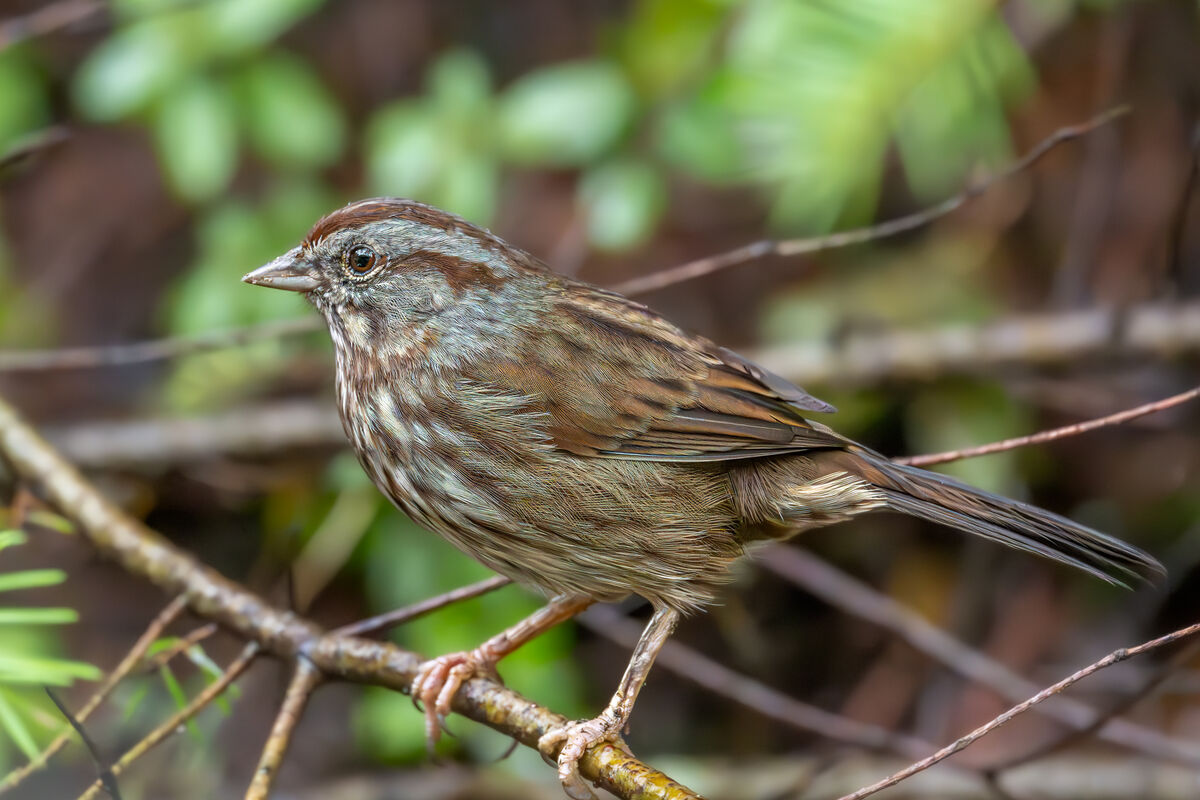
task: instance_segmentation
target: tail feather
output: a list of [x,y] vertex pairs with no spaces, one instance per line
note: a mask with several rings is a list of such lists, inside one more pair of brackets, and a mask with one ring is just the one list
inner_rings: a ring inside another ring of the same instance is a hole
[[1161,564],[1147,553],[1120,540],[1053,513],[966,485],[944,475],[893,463],[868,451],[855,454],[870,466],[861,472],[882,491],[887,508],[961,530],[1070,565],[1114,584],[1127,587],[1126,579],[1148,580],[1166,573]]

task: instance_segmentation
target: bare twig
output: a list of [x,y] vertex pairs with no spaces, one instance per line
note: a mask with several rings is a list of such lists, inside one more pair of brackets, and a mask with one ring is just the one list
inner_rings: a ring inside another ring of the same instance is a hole
[[3,169],[21,161],[41,151],[52,147],[65,141],[69,136],[69,131],[63,126],[54,126],[37,132],[21,139],[14,145],[0,155],[0,169]]
[[[921,616],[800,548],[777,545],[765,551],[768,555],[756,561],[760,566],[802,587],[831,605],[895,633],[915,648],[940,662],[958,674],[989,688],[1010,702],[1016,702],[1037,691],[1039,687],[977,650],[972,648],[933,625]],[[1158,759],[1168,759],[1193,766],[1200,766],[1200,749],[1175,740],[1159,732],[1122,719],[1112,719],[1097,734],[1105,740]],[[1069,697],[1061,697],[1041,708],[1042,713],[1074,729],[1088,728],[1101,716],[1086,704]]]
[[993,376],[1005,367],[1074,366],[1087,359],[1139,359],[1173,357],[1200,350],[1200,302],[1147,304],[1121,309],[1100,308],[1018,316],[987,325],[950,325],[933,328],[849,333],[837,342],[803,342],[746,353],[758,363],[802,385],[852,385],[889,380],[920,379],[946,374],[980,374]]
[[337,628],[333,633],[341,635],[362,635],[373,634],[403,624],[449,605],[464,601],[493,591],[511,583],[511,579],[503,576],[494,576],[477,582],[409,605],[404,607]]
[[88,734],[81,721],[77,720],[51,689],[47,686],[44,690],[53,703],[79,736],[97,768],[101,785],[113,800],[121,800],[121,796],[116,778],[111,769],[104,762],[95,743]]
[[1085,740],[1098,733],[1110,722],[1135,706],[1151,694],[1200,652],[1200,642],[1193,641],[1156,669],[1152,675],[1136,690],[1132,691],[1098,715],[1090,725],[1074,730],[1068,731],[1053,741],[1041,744],[1027,753],[988,767],[988,772],[994,774],[1006,772],[1031,761],[1040,760],[1069,747],[1074,743]]
[[[117,685],[136,668],[147,651],[163,632],[186,608],[186,600],[182,597],[175,597],[152,621],[121,661],[107,676],[101,685],[78,712],[73,716],[82,724],[99,707]],[[41,768],[70,741],[74,729],[69,725],[33,760],[7,774],[0,782],[0,795],[16,787],[29,775]]]
[[986,455],[1078,435],[1101,428],[1120,424],[1185,403],[1200,396],[1200,386],[1164,399],[1145,404],[1100,418],[1090,420],[1032,434],[974,447],[940,453],[914,456],[893,459],[899,463],[922,467]]
[[311,401],[282,401],[253,407],[242,407],[205,417],[194,417],[89,423],[48,431],[48,437],[76,463],[85,467],[105,466],[112,468],[197,462],[212,458],[261,456],[306,447],[346,447],[345,434],[333,405]]
[[154,655],[143,667],[144,672],[155,672],[194,645],[215,634],[219,628],[215,623],[209,623],[193,630],[181,638],[170,647]]
[[719,255],[707,257],[626,281],[613,288],[630,296],[658,290],[733,266],[771,255],[788,257],[873,241],[925,226],[951,213],[997,184],[1027,169],[1059,144],[1081,137],[1129,112],[1128,107],[1119,107],[1107,111],[1085,122],[1060,128],[1039,143],[1021,158],[1002,171],[968,187],[958,194],[922,211],[872,226],[818,237],[787,240],[762,240]]
[[297,726],[308,699],[323,679],[321,672],[306,659],[297,659],[295,672],[266,743],[251,784],[245,796],[245,800],[267,800],[272,786],[281,766],[293,733]]
[[[889,731],[883,728],[844,717],[804,703],[720,664],[675,640],[669,640],[658,656],[655,664],[675,673],[718,695],[732,700],[784,725],[833,740],[851,744],[871,750],[885,750],[912,757],[929,750],[930,745],[918,738]],[[621,645],[633,649],[641,633],[641,626],[620,614],[618,610],[610,606],[593,606],[575,618],[585,627]]]
[[1167,272],[1168,278],[1177,285],[1184,273],[1184,265],[1182,256],[1188,225],[1189,214],[1200,180],[1200,123],[1196,123],[1191,132],[1189,144],[1190,164],[1178,204],[1174,213],[1171,225],[1171,233],[1168,241]]
[[1033,707],[1101,669],[1191,636],[1200,631],[1200,622],[1133,647],[1118,649],[1102,659],[1078,671],[1018,704],[948,746],[876,783],[844,796],[839,800],[860,800],[898,783],[909,777],[930,767],[969,746],[982,737]]
[[190,336],[170,337],[123,344],[40,350],[0,352],[0,371],[33,371],[51,369],[79,369],[120,366],[178,357],[196,353],[239,346],[272,338],[295,335],[319,330],[322,325],[320,317],[316,315]]
[[[207,686],[188,703],[131,748],[111,767],[113,777],[119,777],[131,764],[178,731],[191,719],[215,700],[249,667],[262,650],[256,642],[249,642],[240,654],[226,669],[219,678]],[[80,796],[79,800],[93,800],[103,788],[99,780]]]
[[0,51],[27,39],[43,36],[73,25],[103,11],[106,4],[100,0],[60,0],[48,4],[28,14],[0,22]]
[[[8,404],[0,400],[0,458],[6,459],[17,477],[40,489],[49,501],[77,526],[97,551],[131,573],[172,594],[183,594],[193,612],[257,643],[266,652],[290,660],[304,655],[328,677],[407,691],[416,676],[421,662],[420,656],[385,642],[327,633],[310,621],[275,607],[181,551],[107,500],[25,423]],[[467,681],[455,696],[452,709],[534,748],[545,733],[565,725],[569,720],[492,681],[480,678]],[[583,776],[620,797],[658,798],[662,800],[690,800],[696,794],[612,744],[590,747],[579,764]]]

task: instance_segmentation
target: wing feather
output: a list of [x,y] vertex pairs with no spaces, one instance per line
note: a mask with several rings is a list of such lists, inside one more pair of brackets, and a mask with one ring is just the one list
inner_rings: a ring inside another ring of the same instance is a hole
[[553,312],[555,330],[523,330],[519,350],[510,360],[472,365],[467,378],[501,391],[526,394],[534,408],[548,415],[547,434],[554,446],[577,455],[631,459],[713,461],[763,457],[816,448],[844,447],[845,439],[801,416],[801,411],[833,411],[833,407],[739,355],[683,331],[645,307],[620,296],[582,284],[564,281]]

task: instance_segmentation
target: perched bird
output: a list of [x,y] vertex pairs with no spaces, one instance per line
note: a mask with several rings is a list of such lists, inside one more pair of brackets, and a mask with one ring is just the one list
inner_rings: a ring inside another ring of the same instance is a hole
[[428,733],[434,737],[459,685],[542,631],[593,604],[639,594],[655,608],[615,696],[600,716],[545,734],[538,747],[558,762],[560,778],[571,797],[590,797],[576,764],[589,745],[618,740],[651,665],[680,615],[709,605],[729,575],[729,565],[754,541],[779,540],[870,511],[898,511],[1057,560],[1113,582],[1162,569],[1154,559],[1134,547],[1050,512],[988,493],[938,474],[903,466],[805,417],[806,412],[832,413],[833,407],[737,354],[682,330],[646,307],[616,294],[555,273],[532,256],[456,216],[409,200],[382,198],[357,201],[320,219],[300,245],[243,278],[249,283],[304,293],[325,317],[335,346],[338,405],[345,430],[363,467],[381,491],[407,514],[492,569],[553,598],[546,607],[470,652],[442,656],[424,664],[412,692],[426,707]]

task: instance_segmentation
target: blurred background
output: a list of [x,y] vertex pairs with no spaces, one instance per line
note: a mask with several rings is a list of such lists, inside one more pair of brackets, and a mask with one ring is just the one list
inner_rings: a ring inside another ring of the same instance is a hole
[[[1198,384],[1200,264],[1200,5],[1194,0],[578,0],[114,0],[2,1],[0,5],[0,340],[6,353],[200,335],[316,315],[297,297],[241,285],[239,276],[296,244],[318,216],[354,198],[383,194],[416,197],[481,223],[563,271],[607,287],[765,238],[788,239],[866,225],[922,210],[998,172],[1058,129],[1124,104],[1128,114],[1059,147],[950,215],[898,237],[802,257],[765,257],[639,296],[679,323],[759,359],[839,407],[836,428],[893,456],[959,448],[1106,414]],[[394,511],[360,473],[331,414],[333,369],[326,333],[253,328],[237,347],[66,369],[0,359],[0,389],[128,509],[211,565],[283,604],[291,600],[323,625],[339,625],[486,577],[487,571]],[[1194,621],[1200,586],[1200,415],[1187,405],[1127,426],[945,467],[969,482],[1070,515],[1154,552],[1171,572],[1163,586],[1125,592],[1023,555],[887,514],[807,534],[805,548],[873,589],[882,608],[906,607],[1009,670],[1044,686],[1110,651]],[[1012,702],[846,609],[842,589],[821,599],[797,576],[745,563],[720,606],[681,625],[677,638],[742,676],[849,719],[940,745],[985,722]],[[44,509],[0,539],[0,586],[0,615],[0,772],[27,761],[63,724],[39,686],[49,681],[76,708],[168,599],[103,562]],[[281,798],[559,797],[551,770],[525,747],[506,759],[503,737],[456,717],[439,766],[425,757],[420,716],[401,694],[336,684],[315,695],[279,782]],[[883,776],[896,755],[771,718],[659,667],[639,703],[628,742],[640,756],[714,798],[829,796]],[[1195,797],[1200,761],[1200,663],[1186,655],[1127,717],[1157,738],[1143,748],[1085,739],[1021,770],[1054,769],[1034,793],[990,788],[963,770],[939,769],[946,782],[895,790],[889,797]],[[244,792],[288,675],[280,664],[262,663],[230,696],[121,779],[124,798],[232,798]],[[508,685],[568,716],[592,716],[609,698],[629,653],[597,631],[606,620],[559,628],[501,664]],[[102,753],[113,759],[199,689],[241,645],[220,634],[127,681],[87,727]],[[470,647],[536,608],[538,599],[512,586],[400,628],[394,639],[428,656]],[[1027,715],[965,753],[956,764],[980,770],[1039,753],[1066,730],[1047,716]],[[73,744],[12,797],[74,797],[95,775],[85,750]],[[1166,661],[1150,657],[1099,674],[1073,693],[1100,710],[1139,690]],[[1114,775],[1146,775],[1155,791],[1126,789]],[[914,332],[917,357],[884,357]],[[1006,324],[1005,349],[973,330]],[[935,342],[955,357],[920,357]],[[618,610],[640,620],[646,612],[632,601]]]

